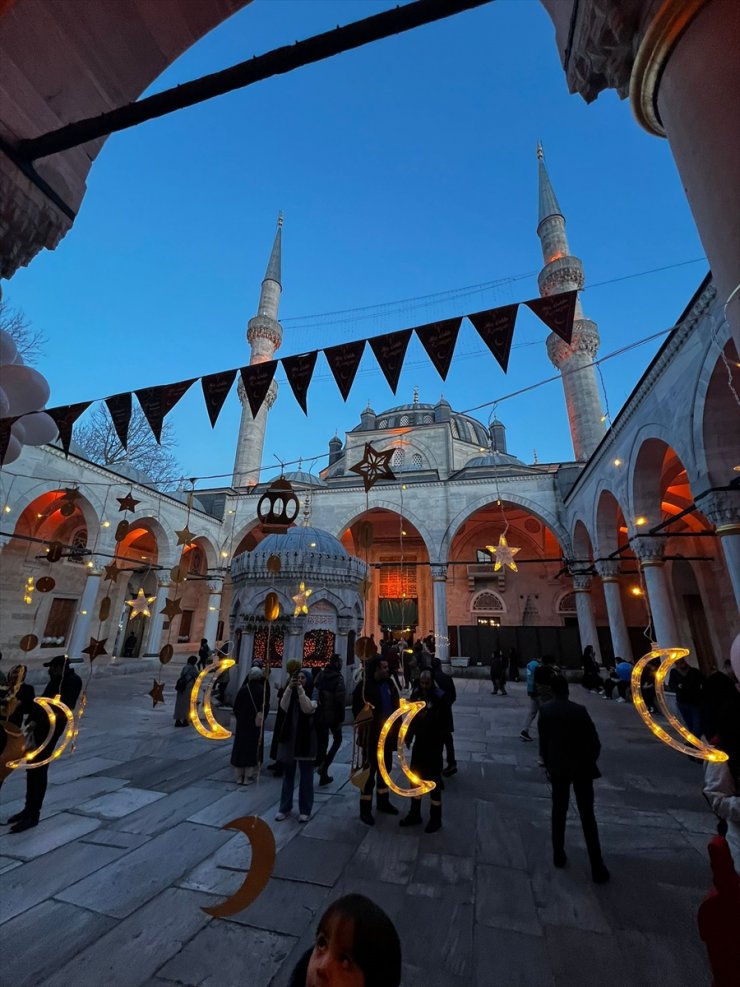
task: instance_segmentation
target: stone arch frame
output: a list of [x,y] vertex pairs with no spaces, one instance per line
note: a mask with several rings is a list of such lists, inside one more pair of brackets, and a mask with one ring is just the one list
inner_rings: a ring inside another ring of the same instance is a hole
[[[521,508],[527,511],[539,519],[541,523],[547,526],[558,542],[564,555],[569,555],[572,547],[570,538],[565,528],[549,511],[534,503],[529,499],[507,489],[501,492],[501,500]],[[441,540],[438,558],[434,559],[430,556],[431,563],[443,563],[447,560],[454,539],[461,526],[482,508],[490,505],[496,501],[496,494],[492,493],[478,498],[460,510],[448,525]]]
[[128,519],[132,528],[141,527],[147,528],[154,537],[157,547],[157,565],[167,569],[175,565],[175,544],[176,540],[173,529],[169,524],[165,524],[161,519],[148,514]]
[[594,502],[593,529],[595,537],[592,541],[593,546],[599,557],[603,558],[613,553],[618,547],[619,543],[616,519],[616,511],[614,518],[610,520],[606,515],[608,497],[621,512],[626,521],[628,515],[624,507],[623,500],[607,483],[603,482],[598,486]]
[[224,540],[219,551],[229,551],[230,559],[235,557],[234,553],[243,540],[254,531],[260,527],[260,522],[255,513],[254,518],[249,521],[241,523],[238,527],[235,523],[233,536]]
[[[689,478],[693,475],[694,456],[693,451],[686,442],[679,430],[671,434],[662,424],[648,423],[639,430],[634,439],[629,459],[627,474],[627,500],[630,512],[624,514],[629,528],[633,526],[634,518],[642,514],[647,516],[651,524],[656,522],[650,515],[651,508],[648,502],[650,495],[647,486],[641,487],[640,471],[645,469],[650,445],[659,443],[671,449],[684,467]],[[665,454],[663,449],[660,465],[656,468],[660,470]],[[660,513],[660,500],[656,506]]]
[[[726,460],[731,460],[730,470],[737,463],[740,456],[740,443],[737,438],[738,431],[730,429],[725,433],[711,427],[710,411],[715,412],[712,397],[716,394],[720,409],[716,416],[722,418],[724,410],[728,410],[727,419],[731,423],[733,413],[737,417],[737,406],[726,379],[727,373],[722,356],[724,352],[731,369],[737,366],[738,358],[726,322],[722,331],[715,336],[701,369],[695,392],[694,415],[692,423],[694,447],[697,452],[697,460],[695,465],[698,495],[713,486],[724,486],[727,482]],[[726,454],[718,447],[717,438],[726,434],[730,437]],[[734,436],[735,442],[734,449],[731,442]]]
[[577,613],[575,603],[572,609],[564,610],[562,609],[562,605],[565,599],[571,596],[575,597],[575,590],[571,588],[564,588],[556,599],[554,610],[556,614],[563,616],[572,616]]
[[[509,610],[503,597],[497,591],[490,589],[482,589],[473,593],[470,601],[470,605],[469,609],[471,614],[478,613],[486,613],[507,614]],[[475,605],[477,600],[484,595],[490,595],[495,597],[500,605],[499,609],[494,610],[483,608],[478,610]]]
[[334,593],[326,587],[314,591],[308,601],[309,616],[312,608],[316,603],[323,602],[329,603],[334,609],[337,617],[351,615],[351,609]]
[[237,616],[239,611],[249,614],[254,614],[271,591],[277,595],[281,609],[281,616],[292,615],[295,608],[292,599],[285,590],[273,585],[261,585],[251,589],[241,588],[234,593],[231,606],[230,615]]
[[[84,518],[88,533],[88,547],[97,542],[100,538],[102,510],[103,506],[100,497],[96,496],[94,491],[89,491],[78,487],[80,494],[76,501]],[[21,517],[25,510],[39,498],[49,493],[60,492],[74,485],[60,479],[59,484],[38,483],[31,487],[27,488],[13,506],[15,515],[14,532]]]
[[199,535],[194,538],[193,544],[204,552],[206,563],[206,568],[208,572],[219,567],[220,559],[216,547],[209,537],[204,535]]
[[580,517],[576,517],[573,524],[572,533],[573,559],[579,559],[579,564],[586,564],[587,560],[592,563],[595,557],[594,550],[594,541],[589,531],[587,523]]
[[[697,375],[691,404],[692,410],[691,430],[695,457],[696,479],[706,478],[706,487],[712,486],[716,481],[712,479],[712,472],[706,452],[705,434],[707,414],[707,406],[714,376],[720,367],[724,370],[721,353],[734,344],[727,321],[723,319],[718,326],[712,328],[710,342]],[[731,362],[738,357],[730,352],[728,358]],[[724,484],[726,478],[722,478],[720,482]],[[731,398],[728,387],[727,394]]]
[[432,547],[435,543],[425,524],[413,513],[407,510],[405,503],[402,512],[400,503],[392,503],[384,499],[374,502],[370,502],[367,506],[363,506],[359,509],[351,508],[351,516],[340,524],[335,526],[335,536],[340,542],[342,537],[351,526],[372,510],[379,509],[387,510],[408,520],[416,529],[423,542],[428,554],[430,563],[435,561]]

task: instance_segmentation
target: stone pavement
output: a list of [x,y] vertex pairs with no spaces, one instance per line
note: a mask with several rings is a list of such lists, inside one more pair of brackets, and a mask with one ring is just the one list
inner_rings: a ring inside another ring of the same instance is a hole
[[[76,752],[53,765],[41,825],[17,836],[0,829],[0,966],[3,983],[19,987],[284,987],[296,960],[309,945],[322,909],[342,893],[361,890],[382,905],[397,923],[403,946],[405,987],[547,987],[709,984],[708,967],[696,929],[696,910],[710,882],[705,847],[715,823],[702,798],[700,766],[664,747],[649,735],[630,706],[606,702],[573,686],[573,698],[588,705],[602,736],[602,780],[597,783],[597,812],[611,884],[593,886],[577,820],[568,825],[568,869],[552,868],[549,845],[549,794],[534,745],[518,738],[525,706],[524,685],[511,684],[509,697],[492,697],[486,680],[459,680],[455,730],[460,773],[446,784],[443,830],[433,835],[399,829],[396,819],[381,816],[372,830],[358,822],[358,792],[348,781],[349,727],[330,786],[317,792],[314,816],[307,825],[274,822],[280,783],[268,775],[252,787],[235,786],[229,765],[230,742],[207,742],[193,731],[173,729],[170,705],[153,710],[147,695],[151,674],[95,679]],[[199,907],[220,902],[239,886],[251,855],[245,838],[219,827],[237,816],[257,813],[271,823],[279,849],[274,875],[259,900],[229,920],[211,919]],[[4,820],[22,804],[23,780],[19,771],[3,785],[0,815]]]

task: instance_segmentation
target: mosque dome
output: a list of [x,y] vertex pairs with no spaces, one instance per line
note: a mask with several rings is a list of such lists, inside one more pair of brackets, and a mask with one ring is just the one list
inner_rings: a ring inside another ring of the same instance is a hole
[[[376,414],[376,430],[395,429],[434,424],[440,422],[439,411],[450,408],[449,403],[442,399],[436,405],[418,402],[397,406]],[[451,423],[453,438],[487,449],[490,443],[490,437],[484,425],[476,420],[458,412],[451,411],[448,416]]]
[[305,470],[300,469],[284,473],[284,478],[294,485],[309,486],[325,486],[325,481],[321,478]]
[[524,462],[510,454],[491,450],[486,454],[477,456],[468,461],[465,465],[464,469],[475,468],[500,468],[507,465],[526,466]]
[[254,554],[261,553],[283,555],[287,553],[313,553],[313,555],[348,558],[348,554],[342,543],[335,537],[325,530],[313,527],[295,526],[288,529],[284,535],[273,534],[266,537],[253,549]]

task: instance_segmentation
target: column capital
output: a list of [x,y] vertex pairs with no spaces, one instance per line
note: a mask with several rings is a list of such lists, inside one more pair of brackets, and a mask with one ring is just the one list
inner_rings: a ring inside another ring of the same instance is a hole
[[718,535],[740,534],[740,492],[733,490],[723,490],[721,491],[711,491],[697,500],[697,506],[715,528]]
[[573,588],[576,593],[591,593],[591,588],[592,576],[585,574],[572,576]]
[[662,566],[665,549],[665,539],[652,536],[635,536],[632,540],[631,547],[640,563],[643,568],[651,566]]
[[216,577],[209,577],[207,581],[208,589],[211,594],[219,594],[222,592],[224,583],[224,577],[218,576]]
[[173,582],[169,576],[165,576],[157,579],[157,585],[159,589],[167,591],[170,589],[173,584]]
[[620,564],[618,560],[603,560],[595,563],[598,574],[603,582],[619,582],[619,568]]
[[430,565],[431,574],[433,582],[446,582],[447,578],[447,573],[448,567],[446,563],[439,564],[435,563]]
[[353,628],[354,618],[350,616],[348,617],[343,617],[339,616],[337,619],[337,633],[340,635],[347,635]]

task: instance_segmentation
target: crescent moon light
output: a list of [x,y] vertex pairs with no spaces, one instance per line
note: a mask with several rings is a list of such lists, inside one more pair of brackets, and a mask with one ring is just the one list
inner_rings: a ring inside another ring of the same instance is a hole
[[224,825],[222,829],[234,829],[244,833],[250,844],[252,852],[250,867],[242,884],[232,896],[220,904],[209,907],[202,907],[203,911],[212,916],[221,918],[233,915],[241,911],[256,900],[268,883],[274,867],[276,852],[275,838],[270,827],[263,819],[253,815],[235,819]]
[[[221,725],[214,716],[211,703],[211,694],[215,680],[222,673],[236,664],[235,660],[230,658],[221,660],[205,668],[198,676],[193,685],[190,697],[190,719],[197,732],[207,739],[212,740],[220,740],[227,739],[232,735],[231,731]],[[204,726],[198,714],[198,698],[201,687],[207,676],[211,677],[203,692],[203,714],[208,725]]]
[[[713,762],[728,761],[728,754],[704,742],[688,730],[669,708],[664,692],[664,681],[669,671],[677,661],[688,656],[691,652],[685,648],[655,648],[639,660],[633,668],[631,675],[631,684],[632,698],[635,708],[652,733],[659,739],[678,752]],[[656,723],[646,706],[640,688],[643,670],[649,662],[657,658],[661,659],[661,663],[656,672],[655,679],[656,700],[667,720],[688,744],[682,744]]]
[[[7,762],[7,766],[14,769],[24,769],[29,770],[46,765],[60,757],[74,738],[75,734],[75,719],[72,710],[62,702],[58,694],[55,698],[45,697],[40,697],[33,699],[47,714],[49,722],[49,730],[42,743],[31,750],[26,751],[21,759]],[[55,731],[57,717],[55,710],[57,710],[65,715],[67,722],[61,741],[45,759],[31,763],[32,759],[40,754],[52,738]]]
[[[399,708],[392,713],[384,723],[379,738],[377,748],[377,761],[379,770],[384,781],[393,792],[404,797],[417,797],[426,794],[435,788],[435,782],[422,779],[409,769],[406,759],[404,748],[405,738],[411,722],[418,712],[425,708],[426,703],[419,701],[411,702],[401,697]],[[398,737],[397,752],[401,768],[404,774],[416,787],[409,789],[402,789],[392,780],[385,767],[384,750],[387,737],[394,723],[399,717],[403,717]]]

